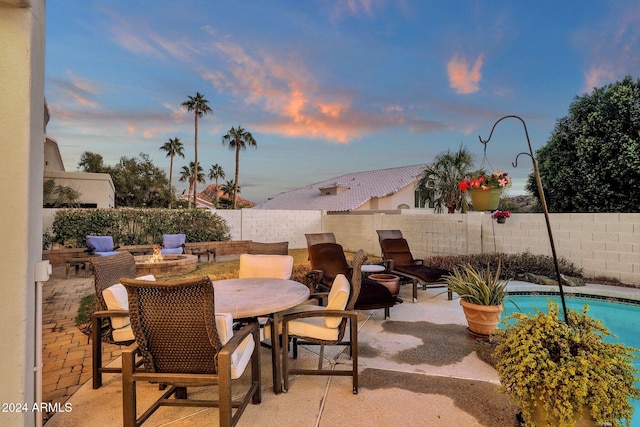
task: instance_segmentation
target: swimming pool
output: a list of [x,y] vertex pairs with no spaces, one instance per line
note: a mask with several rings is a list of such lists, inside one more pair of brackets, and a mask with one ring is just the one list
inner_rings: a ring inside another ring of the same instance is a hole
[[[640,301],[622,300],[624,302],[616,302],[609,299],[597,296],[583,295],[569,297],[565,295],[565,301],[568,309],[581,312],[585,304],[589,305],[588,314],[592,317],[598,319],[617,337],[609,340],[620,342],[640,350],[640,336],[637,332],[637,323],[640,319]],[[536,295],[518,292],[509,294],[506,298],[504,304],[505,311],[503,318],[518,311],[525,313],[535,313],[537,308],[547,313],[547,300],[556,302],[562,311],[560,296],[556,293],[540,293]],[[640,427],[640,401],[634,399],[633,404],[635,409],[633,418],[631,423],[632,427]],[[640,369],[640,360],[635,360],[634,366]]]

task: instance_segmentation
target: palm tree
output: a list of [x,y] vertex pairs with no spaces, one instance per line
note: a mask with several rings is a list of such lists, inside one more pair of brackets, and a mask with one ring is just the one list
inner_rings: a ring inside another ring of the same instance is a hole
[[[172,179],[172,175],[173,161],[175,156],[185,157],[184,152],[184,147],[182,143],[178,137],[174,137],[176,138],[171,138],[160,147],[160,149],[166,151],[166,156],[170,158],[170,169],[169,180],[171,190],[173,195]],[[169,201],[169,210],[172,206],[173,197]]]
[[[201,183],[206,183],[205,176],[202,166],[198,166],[197,180],[194,180],[195,162],[190,162],[189,166],[183,166],[180,173],[180,182],[189,182],[189,196],[191,193],[191,189],[195,186],[196,182]],[[194,200],[194,208],[197,207],[195,199]]]
[[[202,95],[198,91],[194,97],[190,96],[188,100],[182,103],[181,105],[187,108],[188,111],[194,111],[195,125],[195,141],[194,145],[195,149],[195,155],[194,162],[196,169],[199,167],[198,156],[198,119],[204,115],[208,114],[209,112],[213,113],[213,111],[208,104],[209,101]],[[193,202],[195,208],[196,200],[196,195],[197,191],[196,187],[196,183],[194,183],[193,190]]]
[[236,167],[235,172],[235,178],[234,182],[235,186],[233,196],[233,209],[236,209],[238,188],[239,164],[239,156],[240,148],[244,150],[249,146],[257,148],[257,143],[250,132],[247,131],[240,126],[236,130],[233,126],[226,135],[222,139],[223,145],[228,144],[228,148],[235,151],[235,163]]
[[220,178],[225,179],[225,173],[223,169],[220,165],[216,163],[216,164],[211,166],[210,170],[208,175],[209,179],[215,179],[215,188],[214,207],[217,208],[218,200],[218,179]]
[[460,208],[466,212],[467,205],[466,198],[458,186],[458,183],[468,174],[473,163],[473,155],[462,145],[456,153],[449,150],[436,156],[433,163],[427,166],[420,177],[416,185],[419,193],[429,202],[433,203],[436,212],[442,212],[443,206],[447,207],[448,213],[453,213]]

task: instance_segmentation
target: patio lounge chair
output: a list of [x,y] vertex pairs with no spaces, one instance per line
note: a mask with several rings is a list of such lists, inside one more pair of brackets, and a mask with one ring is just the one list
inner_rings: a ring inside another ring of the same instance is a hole
[[121,373],[121,368],[102,367],[102,342],[124,345],[128,345],[133,342],[134,336],[130,324],[128,310],[128,302],[126,292],[122,286],[117,286],[120,282],[120,278],[135,278],[135,261],[133,255],[128,252],[119,252],[114,255],[89,258],[94,270],[94,281],[97,311],[91,315],[92,361],[93,388],[96,389],[102,386],[102,373]]
[[[129,298],[131,323],[136,342],[122,351],[123,377],[123,425],[127,427],[140,425],[161,406],[219,407],[219,426],[235,426],[249,402],[256,404],[261,402],[260,358],[258,326],[254,323],[247,325],[234,333],[232,326],[233,320],[230,313],[215,313],[213,284],[207,276],[171,282],[151,282],[129,279],[123,279]],[[159,383],[170,386],[152,406],[138,417],[136,403],[136,386],[139,381]],[[251,361],[251,377],[250,384],[239,400],[232,399],[232,380],[238,379],[243,373]],[[188,399],[187,387],[217,386],[218,391],[217,400]],[[141,356],[144,361],[144,367],[136,367],[135,355]]]
[[[389,271],[411,281],[413,288],[413,301],[417,303],[417,287],[419,283],[424,290],[428,287],[437,287],[441,288],[447,286],[443,277],[451,273],[449,271],[424,265],[423,259],[414,259],[407,242],[403,237],[400,230],[377,230],[378,234],[384,262]],[[448,299],[452,300],[452,292],[448,290]]]
[[118,246],[115,246],[112,236],[96,236],[90,235],[86,237],[87,252],[91,255],[95,255],[104,256],[114,255],[119,253]]
[[[322,243],[312,245],[308,247],[310,261],[312,271],[307,275],[314,292],[330,291],[335,278],[338,274],[342,274],[347,277],[351,277],[361,271],[355,272],[348,264],[342,246],[336,243]],[[357,300],[355,303],[355,310],[368,310],[384,308],[385,319],[389,317],[389,308],[396,304],[397,302],[390,292],[388,288],[381,284],[367,278],[362,278],[362,286]]]
[[163,240],[161,252],[162,255],[179,254],[183,254],[186,240],[186,234],[163,234]]
[[[326,307],[311,305],[300,307],[300,311],[284,314],[282,324],[283,342],[287,343],[292,337],[293,357],[297,359],[298,351],[297,346],[301,344],[309,345],[314,344],[321,346],[319,358],[318,369],[290,368],[288,358],[288,346],[284,346],[283,366],[284,382],[284,390],[288,391],[289,381],[289,375],[331,375],[352,376],[352,389],[354,394],[358,394],[358,351],[357,332],[358,314],[354,308],[359,295],[362,275],[359,268],[366,259],[366,254],[362,249],[355,254],[351,284],[343,274],[338,274],[333,281],[328,298],[328,303]],[[329,369],[323,369],[323,351],[325,345],[332,345],[349,346],[353,365],[351,370],[333,368]],[[343,340],[349,323],[349,340]]]

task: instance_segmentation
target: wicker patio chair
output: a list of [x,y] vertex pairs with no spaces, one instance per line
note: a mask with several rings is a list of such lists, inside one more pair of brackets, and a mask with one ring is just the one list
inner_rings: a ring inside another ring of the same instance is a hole
[[[314,344],[320,345],[319,361],[317,370],[297,368],[290,368],[288,358],[288,345],[284,346],[283,366],[284,382],[284,390],[288,391],[289,375],[327,375],[352,376],[352,387],[354,395],[358,393],[358,346],[357,337],[358,315],[354,308],[361,289],[361,275],[360,267],[367,257],[363,250],[359,250],[355,256],[353,266],[353,275],[350,283],[343,274],[337,275],[330,290],[327,307],[315,306],[308,306],[297,312],[284,314],[282,322],[282,338],[284,343],[288,343],[292,338],[293,357],[297,358],[297,346],[303,344],[309,345]],[[325,345],[349,346],[352,360],[352,366],[351,370],[339,369],[323,369],[323,351]],[[348,341],[344,339],[347,328],[349,324],[349,334]]]
[[[122,280],[129,296],[130,318],[136,342],[123,351],[123,424],[127,427],[142,425],[160,406],[178,406],[219,407],[220,426],[231,426],[237,423],[249,402],[256,404],[261,402],[260,358],[258,326],[254,322],[233,333],[232,324],[233,320],[230,313],[215,313],[214,290],[211,280],[207,276],[170,282],[151,282],[129,279]],[[138,417],[136,405],[136,384],[141,381],[159,383],[169,386],[163,395]],[[238,379],[243,373],[251,361],[251,383],[240,399],[232,399],[232,380]],[[187,387],[217,386],[217,400],[188,399]],[[136,367],[135,360],[136,355],[142,356],[144,367]]]
[[[134,256],[128,252],[119,252],[114,255],[108,256],[91,257],[89,261],[93,264],[94,276],[94,282],[97,310],[91,316],[92,362],[93,388],[96,389],[102,386],[102,373],[121,373],[121,368],[102,367],[102,342],[124,345],[128,345],[133,342],[134,338],[133,332],[130,326],[125,294],[120,293],[120,300],[124,299],[125,303],[116,308],[118,304],[112,306],[110,310],[105,300],[105,292],[109,293],[113,290],[112,286],[120,283],[120,278],[134,278],[136,273]],[[116,300],[118,296],[117,292],[110,295],[110,300]]]
[[[424,265],[424,260],[420,259],[415,259],[412,254],[407,241],[403,238],[400,230],[377,230],[378,235],[384,262],[387,270],[404,278],[412,283],[413,302],[417,302],[417,288],[420,283],[423,290],[427,288],[437,288],[448,287],[443,277],[451,273],[449,271]],[[452,300],[452,292],[448,289],[448,299]]]

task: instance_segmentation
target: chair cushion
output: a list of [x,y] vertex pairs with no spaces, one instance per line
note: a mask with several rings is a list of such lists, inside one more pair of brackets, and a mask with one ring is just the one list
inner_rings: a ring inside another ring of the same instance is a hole
[[239,278],[265,278],[290,279],[294,261],[294,257],[287,255],[265,255],[243,254],[240,257]]
[[[103,290],[102,295],[108,310],[123,310],[128,311],[128,297],[126,289],[122,284],[118,283]],[[111,319],[111,325],[114,330],[114,340],[119,341],[116,337],[115,330],[129,327],[130,323],[129,317],[112,316]],[[155,281],[155,277],[152,275],[147,275],[136,278],[140,280],[144,280]]]
[[416,264],[410,250],[409,246],[406,240],[402,238],[397,239],[385,239],[380,242],[381,248],[385,258],[393,260],[395,266],[411,265]]
[[167,249],[176,248],[181,248],[184,243],[185,245],[186,239],[186,234],[163,234],[163,248]]
[[[236,350],[232,353],[231,360],[232,364],[231,369],[231,379],[237,379],[242,375],[250,359],[256,344],[250,335],[243,340]],[[215,313],[215,318],[216,326],[221,343],[224,345],[230,340],[233,335],[233,319],[230,313]]]
[[322,243],[311,245],[308,249],[312,270],[323,270],[323,284],[330,287],[335,278],[338,274],[343,274],[349,278],[351,275],[351,270],[348,264],[341,245],[334,243]]
[[122,252],[116,251],[112,251],[102,252],[97,251],[93,252],[97,255],[102,256],[108,256],[115,255],[120,253]]
[[112,333],[112,337],[115,342],[120,342],[133,341],[136,339],[130,324],[126,326],[118,329],[113,329]]
[[96,252],[109,252],[114,250],[114,244],[112,236],[86,236],[86,243],[88,248],[92,249]]
[[367,278],[363,278],[362,280],[360,293],[356,301],[354,309],[359,310],[367,310],[393,306],[396,302],[395,299],[387,287],[379,283]]
[[396,266],[395,269],[400,272],[405,273],[409,275],[414,276],[421,280],[425,282],[438,282],[443,280],[443,276],[451,273],[449,271],[437,268],[420,265],[408,265],[404,266]]
[[177,247],[179,248],[165,248],[161,249],[160,253],[163,255],[178,254],[182,254],[183,252],[183,248],[181,247]]
[[288,321],[288,333],[291,335],[295,335],[301,337],[308,337],[318,339],[334,341],[338,339],[339,332],[339,328],[331,328],[326,326],[324,317],[314,317],[310,318],[307,318]]
[[[336,276],[328,296],[328,300],[326,310],[345,310],[349,298],[351,286],[347,278],[342,273]],[[337,328],[342,320],[342,317],[325,317],[325,326],[328,328]]]

